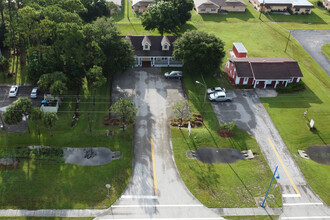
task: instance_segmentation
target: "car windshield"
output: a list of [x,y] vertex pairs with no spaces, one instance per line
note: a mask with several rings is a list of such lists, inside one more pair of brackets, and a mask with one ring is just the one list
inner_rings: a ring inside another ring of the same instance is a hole
[[10,93],[14,93],[16,91],[12,90],[11,89]]

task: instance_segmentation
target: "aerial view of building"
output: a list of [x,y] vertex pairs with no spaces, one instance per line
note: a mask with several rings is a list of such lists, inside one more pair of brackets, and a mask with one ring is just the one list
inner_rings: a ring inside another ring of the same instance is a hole
[[267,12],[285,12],[292,11],[292,13],[296,14],[300,14],[304,13],[307,14],[311,14],[312,10],[313,7],[314,9],[314,5],[307,0],[250,0],[251,3],[255,9],[259,11],[264,13]]
[[217,14],[215,13],[220,13],[225,11],[230,12],[245,12],[246,8],[246,3],[242,0],[194,0],[195,9],[199,14],[210,13]]

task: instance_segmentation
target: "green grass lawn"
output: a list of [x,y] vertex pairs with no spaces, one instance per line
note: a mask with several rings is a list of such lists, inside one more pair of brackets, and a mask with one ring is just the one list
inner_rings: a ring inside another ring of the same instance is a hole
[[321,49],[324,54],[325,55],[326,55],[329,60],[330,58],[330,43],[328,43],[324,44],[321,48]]
[[[54,136],[50,137],[49,131],[41,125],[41,136],[38,137],[34,122],[29,123],[32,130],[31,134],[27,133],[22,134],[10,133],[8,143],[4,133],[0,133],[0,143],[3,143],[1,150],[9,150],[15,147],[23,147],[31,145],[42,145],[54,147],[107,147],[113,151],[121,151],[121,158],[113,161],[108,164],[100,166],[87,166],[73,165],[56,162],[40,160],[39,161],[27,160],[22,160],[18,169],[7,170],[3,169],[0,170],[0,208],[16,208],[37,209],[54,208],[58,209],[65,208],[106,208],[118,198],[125,188],[131,175],[132,157],[132,125],[124,133],[117,128],[111,127],[115,132],[115,137],[106,137],[106,130],[110,128],[103,125],[103,118],[108,114],[109,98],[109,86],[105,86],[99,90],[96,97],[96,105],[93,106],[91,96],[81,97],[80,104],[80,117],[78,122],[74,128],[70,127],[72,117],[74,113],[74,104],[75,96],[66,96],[63,101],[63,104],[58,113],[60,119],[54,128],[53,132]],[[89,130],[87,116],[89,112],[93,120],[93,134]],[[107,190],[105,186],[106,183],[111,183],[111,202],[107,198]]]
[[[204,116],[205,120],[205,128],[193,129],[189,138],[187,129],[172,128],[171,131],[175,160],[181,176],[186,185],[195,197],[208,207],[255,207],[256,203],[254,198],[264,196],[270,181],[272,177],[272,173],[265,160],[255,139],[242,130],[236,129],[234,138],[222,138],[218,135],[219,125],[215,114],[209,101],[207,99],[204,108],[205,112]],[[244,160],[231,164],[215,164],[209,165],[186,157],[186,151],[196,149],[205,146],[210,146],[220,148],[233,148],[241,151],[242,150],[250,149],[257,154],[256,158],[252,160]],[[185,88],[189,101],[191,112],[202,112],[203,106],[204,87],[195,83],[196,80],[203,82],[200,76],[192,76],[185,72],[184,81]],[[211,87],[216,85],[228,88],[231,88],[223,78],[216,76],[215,78],[209,77],[205,78],[206,83]],[[281,206],[281,195],[278,187],[272,189],[270,193],[275,195],[275,199],[269,199],[268,204],[273,207]]]

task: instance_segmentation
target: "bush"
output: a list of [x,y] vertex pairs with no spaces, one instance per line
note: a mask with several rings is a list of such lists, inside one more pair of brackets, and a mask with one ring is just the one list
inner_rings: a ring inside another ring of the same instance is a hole
[[220,129],[222,130],[226,130],[231,132],[234,131],[234,130],[237,126],[235,122],[230,122],[228,123],[224,123],[220,125]]
[[301,81],[297,83],[293,83],[289,84],[288,85],[287,87],[281,86],[276,88],[276,91],[279,93],[291,93],[305,90],[305,84]]
[[19,158],[23,158],[39,160],[48,160],[63,161],[63,149],[61,148],[37,148],[31,149],[26,147],[22,147],[20,148],[15,148],[10,157]]
[[322,7],[323,7],[323,3],[320,1],[318,1],[317,4],[317,6]]

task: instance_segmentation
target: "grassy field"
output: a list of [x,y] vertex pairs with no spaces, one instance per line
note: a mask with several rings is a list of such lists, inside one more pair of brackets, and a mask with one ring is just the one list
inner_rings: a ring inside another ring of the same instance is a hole
[[[208,207],[252,207],[256,206],[255,197],[260,197],[264,196],[270,181],[272,174],[254,138],[250,136],[245,131],[238,129],[235,130],[235,137],[231,138],[222,138],[218,135],[219,125],[215,114],[209,101],[207,99],[204,108],[205,112],[204,116],[205,120],[205,128],[193,129],[189,138],[187,129],[180,130],[172,127],[171,132],[175,160],[181,176],[187,187],[202,203]],[[210,146],[218,148],[233,148],[239,150],[245,150],[250,149],[257,154],[256,158],[252,160],[244,160],[231,164],[206,164],[186,157],[186,151],[196,149],[204,146]],[[202,112],[203,105],[204,87],[195,83],[196,80],[203,82],[200,76],[190,75],[185,70],[184,85],[189,101],[191,112]],[[209,87],[220,85],[227,88],[231,88],[225,78],[218,76],[214,78],[209,77],[205,79],[206,83]],[[272,189],[270,193],[274,195],[275,199],[269,199],[268,204],[273,207],[281,206],[281,195],[278,187]]]
[[321,48],[322,52],[326,55],[329,60],[330,58],[330,43],[328,43],[324,44]]
[[[0,205],[1,208],[17,208],[36,209],[55,208],[59,209],[68,208],[106,208],[118,198],[125,188],[131,175],[132,157],[132,126],[128,127],[127,131],[123,132],[114,127],[110,128],[115,132],[115,137],[106,137],[106,130],[110,127],[103,126],[103,118],[108,114],[109,98],[109,87],[106,86],[99,90],[96,97],[96,106],[92,105],[92,97],[82,94],[80,104],[80,117],[78,122],[75,127],[71,128],[70,126],[74,108],[74,96],[66,96],[63,101],[63,104],[58,113],[60,119],[54,128],[53,137],[51,137],[48,130],[41,126],[41,134],[39,138],[38,136],[34,122],[29,123],[32,130],[31,134],[27,133],[20,134],[14,133],[9,133],[9,140],[6,140],[6,135],[2,132],[0,135],[1,150],[9,150],[15,147],[23,147],[31,145],[42,145],[54,147],[107,147],[113,151],[121,151],[121,158],[105,165],[99,166],[87,166],[73,165],[41,160],[37,161],[31,160],[22,160],[18,169],[7,170],[3,169],[0,170],[0,194],[1,192]],[[93,120],[93,134],[89,130],[87,116],[89,112]],[[105,186],[106,183],[111,183],[111,200],[107,200],[107,190]]]
[[[265,106],[289,149],[293,155],[297,155],[297,149],[305,149],[310,145],[330,143],[330,133],[328,132],[330,128],[330,82],[329,77],[325,72],[315,61],[299,44],[292,36],[289,39],[289,33],[286,29],[330,29],[330,14],[320,7],[316,6],[311,15],[265,15],[260,16],[262,21],[258,20],[259,13],[248,4],[246,13],[229,13],[226,15],[199,15],[194,11],[191,21],[183,27],[182,32],[188,30],[199,30],[214,34],[226,43],[225,48],[226,51],[231,50],[233,42],[242,42],[248,50],[248,57],[288,57],[298,61],[304,76],[303,80],[307,86],[306,91],[299,93],[279,95],[275,98],[261,99]],[[294,156],[308,182],[327,204],[330,204],[330,198],[328,195],[330,188],[330,184],[323,184],[325,181],[330,183],[330,170],[329,166],[322,165],[309,160],[303,160],[298,157]],[[119,29],[123,34],[152,35],[158,35],[157,31],[152,32],[146,31],[142,27],[138,17],[132,13],[126,4],[127,9],[131,13],[129,22],[126,15],[117,20]],[[306,129],[306,121],[302,116],[307,107],[309,109],[308,117],[315,120],[318,131],[313,133]],[[204,80],[212,82],[226,82],[226,77],[218,77],[214,78],[210,76]],[[273,20],[282,21],[277,23],[272,22]],[[310,1],[316,5],[316,1]],[[289,44],[285,52],[286,44]],[[224,86],[228,87],[227,82]],[[210,86],[214,84],[207,84]]]

